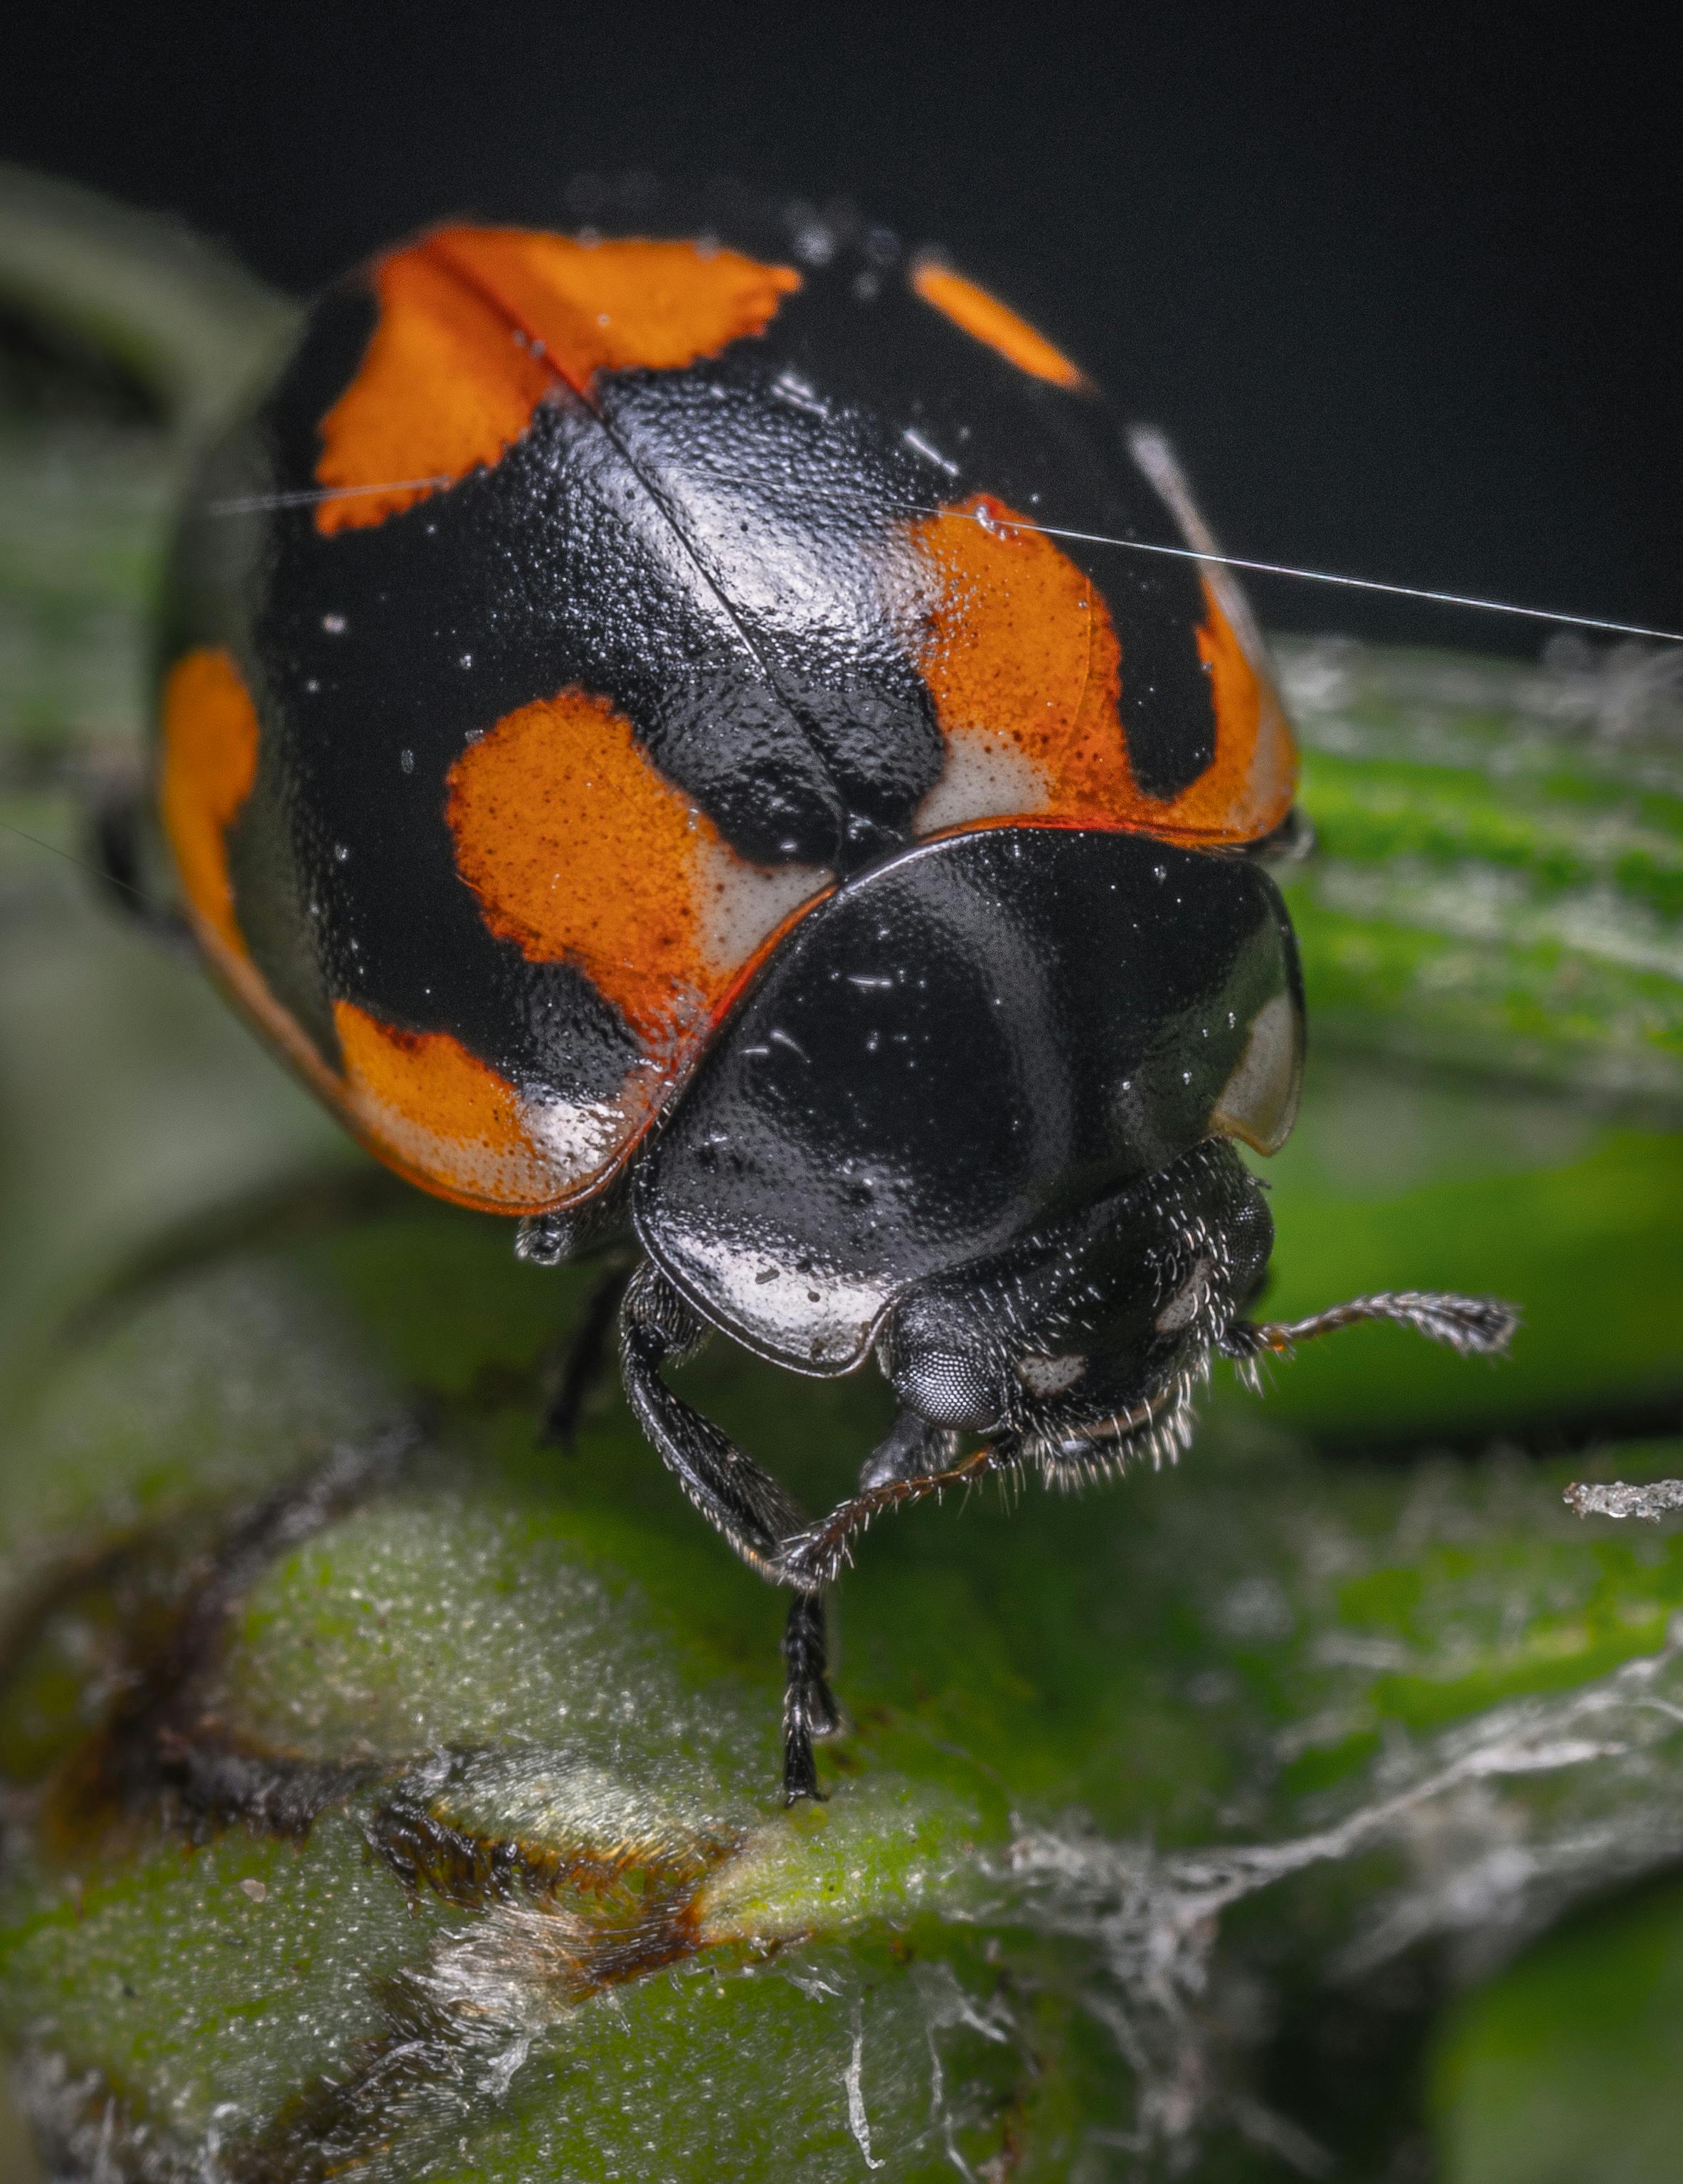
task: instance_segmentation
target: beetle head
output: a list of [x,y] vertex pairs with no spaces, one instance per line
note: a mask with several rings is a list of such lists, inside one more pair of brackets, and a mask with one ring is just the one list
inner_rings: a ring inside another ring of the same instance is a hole
[[[1290,1323],[1258,1325],[1244,1316],[1262,1285],[1274,1234],[1262,1190],[1229,1142],[1212,1139],[1131,1186],[989,1256],[924,1281],[901,1299],[879,1345],[879,1359],[907,1414],[939,1433],[978,1432],[996,1441],[1009,1461],[1023,1456],[1064,1477],[1104,1466],[1142,1446],[1166,1456],[1190,1441],[1190,1394],[1215,1351],[1228,1356],[1251,1379],[1263,1354],[1289,1355],[1299,1343],[1366,1321],[1396,1323],[1466,1355],[1501,1355],[1521,1322],[1517,1308],[1496,1298],[1412,1290],[1363,1296]],[[867,1471],[866,1484],[899,1475],[901,1452],[893,1435]]]
[[937,1428],[1008,1435],[1053,1465],[1102,1461],[1121,1444],[1184,1440],[1190,1387],[1261,1284],[1273,1244],[1273,1225],[1259,1186],[1227,1142],[1210,1139],[1155,1173],[999,1253],[923,1282],[900,1301],[881,1344],[882,1363],[904,1405]]

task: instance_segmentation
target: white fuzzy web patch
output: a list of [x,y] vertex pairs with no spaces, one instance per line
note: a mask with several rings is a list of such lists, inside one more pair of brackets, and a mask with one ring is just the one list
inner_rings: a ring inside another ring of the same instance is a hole
[[1361,1914],[1326,1965],[1334,1984],[1364,1979],[1422,1942],[1444,1941],[1463,1976],[1481,1975],[1588,1892],[1655,1868],[1683,1848],[1683,1618],[1663,1648],[1571,1693],[1497,1707],[1463,1728],[1391,1760],[1384,1791],[1324,1828],[1276,1841],[1184,1852],[1108,1839],[1078,1827],[1023,1829],[1000,1873],[1031,1926],[1088,1942],[1100,1969],[1084,2003],[1112,2037],[1137,2088],[1133,2128],[1095,2137],[1179,2173],[1211,2126],[1227,2123],[1309,2176],[1331,2173],[1331,2158],[1290,2120],[1273,2114],[1228,2081],[1212,1986],[1223,1915],[1236,1903],[1307,1870],[1383,1848],[1396,1857],[1401,1875],[1388,1891],[1363,1892]]

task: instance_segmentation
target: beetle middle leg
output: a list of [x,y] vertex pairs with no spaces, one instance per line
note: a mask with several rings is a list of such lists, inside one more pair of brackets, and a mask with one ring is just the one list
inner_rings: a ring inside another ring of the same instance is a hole
[[157,900],[145,886],[144,822],[142,800],[139,788],[127,785],[108,791],[96,799],[87,814],[86,838],[91,869],[95,872],[106,900],[155,939],[183,956],[196,953],[191,931],[179,911]]
[[608,1362],[611,1331],[637,1263],[628,1250],[610,1260],[599,1274],[565,1351],[559,1378],[538,1430],[543,1442],[571,1451],[575,1445],[579,1418]]

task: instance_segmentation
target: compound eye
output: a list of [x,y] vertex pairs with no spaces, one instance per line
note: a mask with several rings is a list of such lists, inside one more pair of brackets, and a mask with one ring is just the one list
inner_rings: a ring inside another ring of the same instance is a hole
[[900,1364],[892,1375],[894,1389],[907,1406],[933,1424],[955,1429],[983,1429],[998,1424],[1001,1407],[986,1377],[972,1361],[953,1351],[922,1347]]
[[1028,1353],[1017,1359],[1014,1369],[1017,1380],[1030,1396],[1044,1400],[1066,1392],[1083,1378],[1089,1366],[1086,1356],[1077,1354],[1049,1355],[1045,1353]]

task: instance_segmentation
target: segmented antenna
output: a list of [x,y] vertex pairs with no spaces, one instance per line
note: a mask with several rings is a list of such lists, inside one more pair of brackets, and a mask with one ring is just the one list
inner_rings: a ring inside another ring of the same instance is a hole
[[1496,1356],[1504,1353],[1522,1322],[1519,1307],[1499,1298],[1413,1290],[1379,1294],[1353,1300],[1290,1323],[1236,1322],[1223,1334],[1220,1346],[1226,1354],[1244,1362],[1265,1352],[1289,1357],[1299,1344],[1363,1322],[1386,1322],[1404,1326],[1463,1355]]

